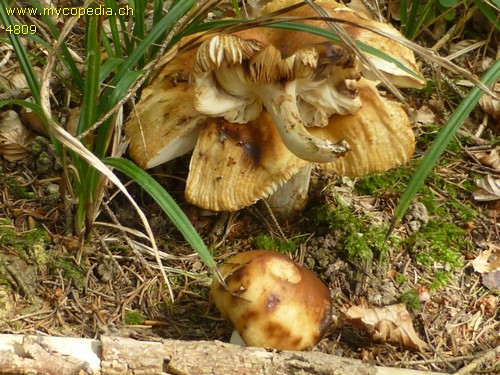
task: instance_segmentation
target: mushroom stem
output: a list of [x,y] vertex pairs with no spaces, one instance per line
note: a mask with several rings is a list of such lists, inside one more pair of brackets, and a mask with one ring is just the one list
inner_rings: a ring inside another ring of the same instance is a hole
[[284,90],[272,85],[261,86],[259,93],[265,107],[272,117],[282,140],[286,147],[294,154],[298,157],[304,160],[321,163],[334,161],[337,157],[345,155],[349,149],[349,145],[343,140],[333,143],[327,140],[316,137],[309,133],[303,124],[297,104],[296,89],[296,81],[285,83]]
[[300,171],[282,185],[272,194],[266,199],[273,213],[286,217],[298,213],[305,207],[307,200],[312,168],[313,163],[307,163]]

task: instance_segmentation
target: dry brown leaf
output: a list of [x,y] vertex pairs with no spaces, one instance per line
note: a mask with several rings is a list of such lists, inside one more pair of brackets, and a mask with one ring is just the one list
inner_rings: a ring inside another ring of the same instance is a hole
[[482,252],[472,261],[472,265],[475,271],[481,273],[485,273],[495,271],[500,271],[500,247],[492,244],[490,244],[489,249]]
[[469,47],[474,46],[477,42],[478,44],[478,40],[470,39],[463,39],[456,43],[452,43],[449,48],[448,55],[455,55],[460,54]]
[[483,275],[482,282],[483,285],[490,290],[495,291],[496,291],[500,290],[500,271],[492,271],[494,272],[490,272]]
[[494,179],[491,175],[487,175],[481,179],[476,180],[476,185],[480,188],[472,193],[475,200],[480,201],[492,201],[500,199],[500,179]]
[[[480,98],[479,103],[480,105],[483,110],[495,119],[500,119],[500,100],[494,98],[488,95],[484,95]],[[494,91],[498,94],[500,94],[500,82],[496,82],[493,88]]]
[[410,315],[403,304],[398,304],[379,308],[375,308],[363,306],[354,306],[345,311],[344,315],[346,322],[357,328],[364,330],[370,334],[373,340],[380,342],[385,342],[397,345],[401,345],[410,349],[421,351],[428,349],[427,343],[420,339],[414,329]]
[[472,262],[472,265],[475,271],[482,274],[482,282],[485,287],[491,290],[495,290],[500,289],[500,247],[489,243],[489,249],[481,252]]
[[30,152],[28,148],[34,138],[34,134],[24,126],[16,112],[11,110],[8,110],[0,115],[0,155],[2,155],[9,161],[14,161],[21,160],[29,156]]
[[432,110],[427,106],[423,105],[420,109],[417,110],[415,120],[416,121],[423,124],[432,124],[436,123],[436,116]]
[[489,152],[481,152],[475,153],[475,156],[483,165],[491,167],[497,171],[500,172],[500,155],[498,149],[494,149]]

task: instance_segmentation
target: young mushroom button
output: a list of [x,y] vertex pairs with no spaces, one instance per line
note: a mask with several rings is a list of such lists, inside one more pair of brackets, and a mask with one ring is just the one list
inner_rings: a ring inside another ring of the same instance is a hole
[[286,350],[303,350],[318,343],[331,323],[331,301],[328,288],[311,272],[296,263],[285,255],[265,250],[254,250],[238,254],[221,267],[220,271],[226,282],[227,290],[218,281],[214,280],[211,287],[211,296],[224,317],[230,321],[246,345]]

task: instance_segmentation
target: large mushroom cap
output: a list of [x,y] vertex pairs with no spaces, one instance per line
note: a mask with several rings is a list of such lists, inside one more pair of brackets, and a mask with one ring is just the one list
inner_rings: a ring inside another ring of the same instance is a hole
[[331,323],[331,302],[328,288],[312,273],[282,254],[264,250],[255,250],[237,254],[221,267],[220,271],[226,282],[227,290],[215,280],[212,284],[211,295],[216,305],[221,312],[233,325],[247,345],[290,350],[302,350],[316,344],[323,336]]
[[[203,43],[197,52],[195,68],[195,108],[200,112],[213,117],[221,117],[232,123],[246,123],[256,118],[264,108],[269,112],[285,146],[298,157],[309,161],[322,163],[331,162],[349,151],[349,145],[341,139],[319,138],[305,127],[321,127],[328,124],[330,116],[337,114],[353,114],[363,105],[356,93],[360,70],[370,78],[374,77],[367,68],[360,69],[354,55],[347,49],[323,37],[303,32],[264,28],[254,28],[231,34],[218,34]],[[403,38],[396,29],[357,13],[332,0],[319,2],[331,16],[345,22],[341,24],[352,37],[384,52],[400,63],[402,67],[374,55],[367,54],[374,64],[397,86],[423,87],[425,82],[419,75],[412,51],[391,39],[370,31],[374,29],[397,38]],[[264,6],[263,15],[298,2],[293,0],[276,0]],[[310,7],[304,6],[290,11],[285,15],[304,18],[318,16]],[[324,27],[324,22],[320,20],[302,20],[305,24]]]
[[343,138],[348,142],[351,148],[349,153],[331,163],[320,165],[325,169],[343,176],[361,176],[370,173],[383,172],[407,163],[413,154],[415,146],[414,136],[408,116],[399,103],[386,99],[379,94],[374,84],[367,80],[362,79],[358,82],[359,94],[364,106],[356,114],[343,116],[333,115],[327,127],[310,129],[310,131],[318,137],[322,137],[334,139]]
[[[142,167],[149,168],[182,155],[195,147],[187,180],[186,197],[191,203],[209,210],[238,210],[272,194],[292,178],[292,183],[284,185],[291,191],[298,191],[303,198],[312,161],[341,175],[357,176],[396,167],[409,160],[414,148],[414,140],[407,117],[400,106],[380,96],[374,85],[361,78],[361,72],[370,79],[370,72],[359,65],[358,60],[348,49],[320,36],[302,32],[259,27],[230,34],[205,35],[199,49],[180,53],[143,92],[141,99],[126,124],[126,132],[130,139],[130,155]],[[317,0],[333,17],[346,22],[340,24],[356,39],[386,52],[411,71],[418,72],[412,52],[389,39],[357,26],[364,26],[397,36],[398,32],[391,27],[371,20],[331,0]],[[425,83],[394,64],[368,55],[397,86],[421,87]],[[263,15],[296,3],[299,0],[273,0],[262,9]],[[293,17],[318,17],[307,5],[284,14]],[[296,21],[326,28],[322,19]],[[286,208],[293,200],[274,199],[270,202]]]
[[333,113],[354,113],[362,105],[356,95],[355,81],[358,77],[354,56],[344,48],[324,40],[320,43],[305,45],[299,42],[292,55],[283,55],[280,49],[282,41],[276,39],[273,44],[265,40],[266,35],[279,34],[284,40],[287,33],[277,31],[272,34],[258,28],[252,30],[254,37],[250,39],[247,31],[244,36],[219,34],[203,43],[198,51],[195,68],[196,97],[195,108],[200,112],[213,117],[221,117],[232,123],[246,123],[257,118],[264,106],[270,114],[284,144],[292,153],[305,160],[320,162],[331,161],[348,150],[348,146],[340,140],[333,142],[317,139],[306,130],[304,126],[325,126]]
[[185,194],[188,201],[197,206],[216,211],[234,211],[250,205],[263,198],[275,192],[281,184],[288,180],[309,163],[294,156],[283,144],[269,114],[263,111],[258,118],[246,124],[233,124],[223,120],[215,120],[201,131],[191,161]]
[[180,156],[192,150],[196,143],[200,127],[207,120],[207,116],[196,111],[194,107],[194,92],[191,74],[193,68],[196,50],[182,53],[167,64],[165,69],[156,77],[152,84],[144,89],[140,100],[132,112],[125,126],[125,130],[130,142],[129,153],[132,159],[143,168],[151,168]]
[[[390,25],[370,19],[367,15],[345,6],[334,0],[316,0],[315,2],[328,12],[332,18],[340,20],[339,24],[356,40],[382,51],[402,64],[407,70],[399,67],[394,63],[371,54],[367,56],[377,68],[389,78],[394,85],[401,87],[423,88],[426,84],[425,80],[420,76],[413,52],[397,40],[403,40],[404,38],[399,31]],[[285,54],[293,50],[298,37],[304,43],[317,43],[319,36],[302,32],[287,31],[287,38],[283,40],[284,44],[280,45]],[[303,0],[273,0],[262,6],[259,15],[266,15],[301,2]],[[302,17],[318,16],[309,6],[306,5],[286,13],[287,16]],[[324,21],[309,20],[303,23],[325,28]],[[375,77],[368,68],[364,66],[363,71],[364,77],[371,79]],[[371,30],[378,31],[391,36],[396,40],[382,36]]]

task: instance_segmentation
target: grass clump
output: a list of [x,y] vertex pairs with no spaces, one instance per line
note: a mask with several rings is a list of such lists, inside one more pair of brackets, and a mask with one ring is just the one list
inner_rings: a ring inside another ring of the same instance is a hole
[[372,195],[377,196],[387,191],[398,191],[402,189],[397,186],[405,185],[409,180],[411,171],[407,168],[400,168],[391,170],[385,173],[370,174],[358,180],[356,184],[356,189],[359,194],[364,195]]
[[430,284],[430,290],[433,291],[437,290],[448,285],[452,281],[454,277],[452,273],[444,270],[439,270],[434,273],[432,282]]
[[37,229],[22,233],[20,233],[10,226],[0,224],[0,246],[12,248],[23,260],[30,260],[31,255],[33,249],[37,249],[41,246],[46,246],[50,239],[48,235],[45,231]]
[[52,247],[52,240],[46,231],[37,229],[21,233],[11,226],[0,224],[0,246],[12,249],[22,260],[28,264],[35,264],[40,272],[44,274],[54,272],[53,270],[61,271],[64,278],[71,281],[80,291],[85,285],[85,272],[77,266],[71,258],[54,253]]
[[49,266],[54,269],[60,270],[63,276],[66,280],[70,280],[73,284],[78,290],[82,290],[85,286],[86,280],[86,275],[85,271],[77,266],[71,258],[65,257],[51,256],[48,262]]
[[34,199],[36,196],[34,192],[30,191],[24,186],[20,183],[14,178],[8,177],[3,183],[3,184],[9,191],[15,199]]

